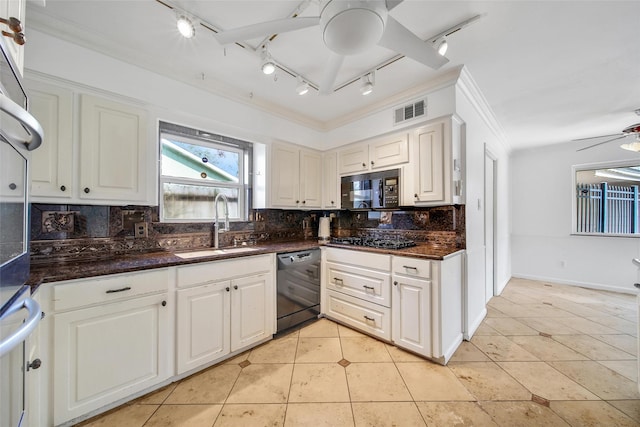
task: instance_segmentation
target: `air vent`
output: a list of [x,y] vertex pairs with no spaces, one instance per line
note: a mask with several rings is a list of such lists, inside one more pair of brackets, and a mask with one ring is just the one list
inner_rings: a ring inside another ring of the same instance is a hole
[[426,99],[407,105],[394,110],[394,124],[397,124],[426,115],[427,109],[427,103]]

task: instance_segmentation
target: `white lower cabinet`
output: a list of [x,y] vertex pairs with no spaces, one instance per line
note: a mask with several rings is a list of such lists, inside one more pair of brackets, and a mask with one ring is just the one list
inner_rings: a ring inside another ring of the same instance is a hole
[[[53,419],[55,426],[103,407],[168,379],[171,375],[169,360],[169,328],[172,311],[168,303],[166,270],[159,270],[152,273],[140,273],[132,275],[116,275],[93,283],[89,280],[56,285],[53,294],[56,310],[67,310],[54,313],[53,321],[54,344],[53,351]],[[154,284],[151,295],[147,291],[149,281]],[[77,295],[88,297],[84,303]]]
[[274,255],[260,255],[223,261],[218,261],[187,266],[177,267],[177,321],[176,330],[177,341],[176,354],[178,375],[222,359],[231,353],[251,346],[271,337],[275,331],[274,290]]
[[430,319],[431,285],[430,281],[406,277],[395,276],[393,283],[392,305],[393,321],[392,339],[396,345],[420,354],[427,357],[431,357],[431,323]]
[[323,304],[322,312],[328,317],[387,341],[391,341],[391,291],[390,286],[391,272],[390,255],[374,254],[335,248],[325,248],[324,276],[322,280],[324,285]]

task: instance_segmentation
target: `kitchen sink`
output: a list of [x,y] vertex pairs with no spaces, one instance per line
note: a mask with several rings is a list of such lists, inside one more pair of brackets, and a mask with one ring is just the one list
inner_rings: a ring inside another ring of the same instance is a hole
[[216,249],[210,249],[200,250],[188,252],[174,253],[174,255],[183,259],[189,259],[203,257],[208,257],[212,256],[238,253],[249,252],[259,249],[255,247],[232,247],[234,248]]

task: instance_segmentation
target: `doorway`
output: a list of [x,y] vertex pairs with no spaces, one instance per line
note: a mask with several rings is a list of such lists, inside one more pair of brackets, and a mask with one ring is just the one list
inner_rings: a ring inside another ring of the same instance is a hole
[[485,231],[484,235],[485,249],[485,303],[489,301],[496,293],[496,213],[496,168],[497,158],[487,149],[485,144],[484,190],[484,219]]

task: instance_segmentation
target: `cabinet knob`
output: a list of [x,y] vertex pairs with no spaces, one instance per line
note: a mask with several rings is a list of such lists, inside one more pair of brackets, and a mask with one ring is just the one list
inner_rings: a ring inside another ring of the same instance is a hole
[[302,203],[305,204],[306,204],[306,200],[303,200]]
[[394,286],[397,286],[398,284],[397,280],[396,282],[395,280],[393,283]]
[[87,187],[85,187],[83,191],[84,191],[84,193],[88,194],[90,193],[90,189]]
[[41,360],[42,359],[36,358],[31,362],[27,362],[27,371],[29,371],[31,369],[36,369],[40,368],[42,363]]
[[366,163],[363,162],[362,165],[363,168],[366,167]]
[[163,300],[161,303],[161,304],[164,308],[167,304],[167,302]]
[[372,161],[370,162],[372,166],[374,165],[374,161]]
[[62,185],[60,188],[60,190],[64,192],[65,190],[66,192],[66,186]]
[[230,291],[230,287],[226,287],[225,289],[228,293]]
[[234,285],[234,290],[237,290],[238,288],[238,286],[236,285]]
[[14,183],[10,183],[8,187],[10,188],[8,189],[15,190],[17,187],[18,186]]
[[414,196],[414,198],[419,199],[419,197],[417,193],[415,193]]
[[296,200],[296,204],[297,204],[301,201],[298,200]]
[[332,200],[331,203],[332,205],[336,203]]

